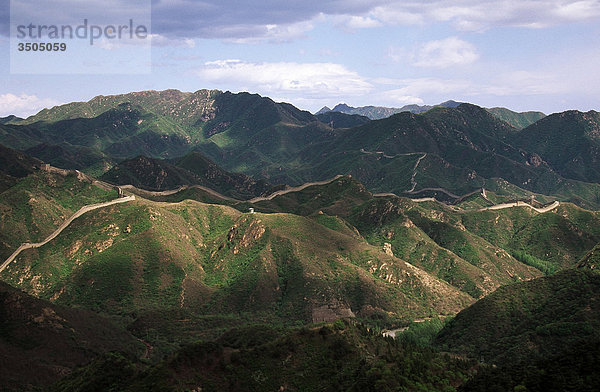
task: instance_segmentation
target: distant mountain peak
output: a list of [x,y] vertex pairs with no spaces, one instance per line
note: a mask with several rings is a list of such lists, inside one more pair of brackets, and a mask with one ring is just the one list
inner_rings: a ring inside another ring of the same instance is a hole
[[0,124],[6,124],[14,121],[17,122],[23,119],[14,115],[10,115],[6,117],[0,117]]
[[[350,106],[344,103],[340,103],[336,105],[331,111],[338,112],[344,112],[350,111],[356,109],[356,108]],[[348,113],[351,114],[355,114],[353,113]]]
[[449,100],[434,106],[428,105],[422,105],[412,104],[403,106],[399,108],[378,106],[368,105],[370,106],[354,107],[350,106],[345,103],[338,103],[332,110],[325,106],[321,110],[315,114],[323,114],[330,111],[354,115],[359,115],[367,117],[372,120],[376,120],[386,118],[398,113],[407,112],[417,114],[425,112],[437,106],[452,108],[458,107],[463,102],[458,102],[453,100]]
[[323,114],[325,113],[333,111],[327,106],[322,107],[319,111],[318,111],[314,114],[317,115]]
[[441,106],[450,108],[454,108],[457,107],[463,103],[464,102],[458,102],[453,100],[450,100],[443,102],[436,106]]

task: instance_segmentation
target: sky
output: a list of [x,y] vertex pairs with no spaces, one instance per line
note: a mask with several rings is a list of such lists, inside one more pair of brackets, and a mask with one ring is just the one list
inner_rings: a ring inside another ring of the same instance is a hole
[[[396,107],[408,104],[436,104],[451,99],[487,107],[503,106],[518,111],[539,110],[548,114],[571,109],[600,111],[600,0],[499,0],[360,1],[356,0],[263,0],[11,0],[0,0],[0,112],[0,116],[14,114],[23,117],[32,115],[43,108],[74,101],[86,101],[98,95],[120,94],[134,91],[176,89],[183,91],[214,89],[257,93],[314,112],[326,105],[330,107],[342,102],[352,106],[370,105]],[[66,42],[70,47],[63,53],[18,53],[15,22],[51,25],[74,24],[85,19],[103,26],[134,20],[146,23],[149,28],[147,39],[128,42],[102,38],[92,45],[83,40],[42,39],[37,42]]]

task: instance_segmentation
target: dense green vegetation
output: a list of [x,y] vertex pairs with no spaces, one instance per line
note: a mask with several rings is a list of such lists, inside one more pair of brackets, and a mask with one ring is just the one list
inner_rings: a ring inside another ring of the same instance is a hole
[[367,117],[355,114],[348,114],[337,112],[330,111],[325,113],[315,115],[319,121],[329,125],[334,129],[341,128],[349,128],[354,127],[366,123],[371,120]]
[[35,157],[55,167],[71,170],[80,170],[94,177],[99,177],[113,166],[115,165],[114,160],[106,154],[96,149],[88,147],[73,145],[67,143],[63,143],[58,145],[54,144],[42,143],[25,150],[28,155]]
[[600,359],[598,348],[600,319],[600,276],[587,269],[561,271],[552,276],[503,287],[460,313],[436,337],[436,344],[443,349],[465,354],[486,364],[482,371],[466,385],[465,390],[480,390],[485,385],[494,385],[497,391],[518,389],[522,385],[529,390],[541,391],[548,390],[596,390],[600,384],[596,370]]
[[543,119],[521,131],[515,139],[515,145],[525,148],[540,155],[548,162],[563,176],[577,180],[596,183],[600,181],[600,170],[596,164],[600,151],[600,140],[598,133],[600,126],[600,113],[593,111],[583,113],[576,111],[566,111],[568,112],[553,114]]
[[40,164],[41,162],[18,151],[0,145],[0,193],[8,189],[17,183],[19,179],[25,177],[33,172],[36,166]]
[[[202,204],[190,201],[165,205],[141,200],[91,212],[77,219],[51,243],[38,249],[25,251],[2,274],[3,279],[29,292],[67,306],[79,306],[106,313],[134,318],[138,336],[167,352],[186,340],[208,320],[223,319],[202,333],[209,337],[233,320],[263,320],[273,323],[307,323],[353,315],[366,319],[385,319],[388,323],[435,314],[452,314],[473,301],[469,296],[369,244],[344,220],[323,214],[307,217],[288,214],[243,214],[229,207]],[[147,320],[155,312],[159,312],[167,325],[170,318],[190,320],[184,324],[169,326]],[[170,337],[161,329],[166,326],[175,335]]]
[[440,354],[429,348],[403,343],[374,334],[362,325],[339,320],[335,323],[306,328],[275,331],[267,327],[249,327],[228,332],[215,342],[199,342],[184,348],[163,362],[144,371],[137,370],[132,363],[121,356],[110,355],[73,374],[56,385],[54,391],[94,390],[95,386],[102,385],[103,390],[119,390],[178,391],[200,389],[204,391],[270,391],[277,390],[300,391],[394,391],[398,390],[425,391],[455,391],[470,375],[472,362],[453,358]]
[[516,259],[528,265],[536,268],[542,272],[546,275],[551,275],[557,271],[557,267],[546,261],[542,260],[523,251],[513,251],[512,254]]

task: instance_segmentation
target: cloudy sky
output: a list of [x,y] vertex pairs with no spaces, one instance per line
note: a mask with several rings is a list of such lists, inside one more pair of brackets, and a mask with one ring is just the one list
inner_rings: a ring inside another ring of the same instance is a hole
[[[600,108],[600,0],[499,0],[409,0],[405,1],[311,0],[272,0],[256,1],[234,0],[151,0],[139,0],[139,10],[131,7],[138,0],[17,0],[21,6],[30,2],[34,5],[18,9],[23,20],[63,23],[67,20],[102,18],[120,23],[139,16],[137,12],[151,9],[152,21],[151,29],[152,45],[149,72],[121,75],[75,69],[86,53],[74,50],[63,53],[62,60],[76,65],[59,74],[11,72],[10,58],[14,49],[10,44],[10,2],[1,0],[0,13],[0,92],[0,116],[11,114],[30,115],[45,107],[72,101],[88,100],[95,96],[149,90],[175,89],[193,91],[203,88],[254,92],[313,111],[342,102],[355,106],[374,105],[398,107],[407,104],[435,104],[450,99],[471,102],[485,107],[502,106],[521,111],[540,110],[549,113],[570,109],[588,110]],[[106,58],[118,57],[116,45],[95,45]],[[47,58],[41,55],[33,62],[43,65]]]

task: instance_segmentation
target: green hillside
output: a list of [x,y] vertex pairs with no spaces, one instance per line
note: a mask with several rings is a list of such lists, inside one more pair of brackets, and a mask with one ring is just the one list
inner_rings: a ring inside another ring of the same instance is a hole
[[481,390],[486,385],[495,385],[497,390],[516,390],[524,387],[531,391],[554,390],[596,390],[600,384],[600,379],[596,370],[600,362],[599,347],[600,337],[598,333],[600,320],[600,277],[587,269],[561,271],[554,276],[503,287],[457,315],[439,334],[436,343],[445,350],[465,354],[493,366],[484,368],[463,390]]
[[[565,202],[552,212],[538,213],[526,207],[520,207],[491,211],[478,210],[491,204],[485,201],[478,203],[473,199],[468,199],[455,206],[446,206],[436,202],[415,203],[408,199],[390,196],[374,197],[364,186],[354,179],[346,176],[325,185],[310,187],[300,191],[278,196],[268,201],[261,201],[253,205],[258,211],[271,212],[289,212],[305,215],[323,213],[341,217],[357,229],[368,242],[381,247],[387,242],[395,255],[428,271],[477,297],[493,290],[500,285],[512,282],[516,279],[526,279],[554,272],[577,265],[578,261],[600,241],[600,215],[596,212],[583,209]],[[509,201],[510,196],[504,196],[488,191],[486,196],[497,204]],[[250,204],[231,205],[245,211]]]
[[194,194],[188,191],[155,199],[162,201],[177,201],[187,197],[226,204],[245,212],[250,207],[265,213],[286,212],[308,216],[324,224],[330,215],[342,218],[372,244],[382,248],[388,243],[393,254],[449,283],[472,296],[477,298],[494,290],[501,285],[552,273],[577,265],[578,261],[600,241],[599,214],[564,202],[555,210],[545,213],[536,212],[527,207],[518,207],[487,211],[479,210],[490,205],[490,200],[497,204],[509,202],[512,197],[487,191],[487,201],[476,194],[455,206],[448,206],[435,202],[416,203],[408,199],[391,196],[375,197],[361,184],[352,177],[345,176],[323,185],[314,186],[253,203],[237,203],[208,197],[205,193]]
[[336,129],[339,128],[349,128],[361,125],[370,121],[371,120],[367,117],[355,114],[347,114],[339,112],[334,112],[330,111],[320,114],[315,115],[318,119],[318,120]]
[[594,248],[583,257],[578,265],[579,268],[583,268],[588,269],[595,272],[598,272],[600,253],[600,245],[596,245]]
[[117,197],[117,191],[108,191],[84,181],[80,181],[74,173],[65,175],[58,173],[50,173],[37,170],[30,175],[20,180],[13,186],[0,194],[0,247],[0,258],[7,258],[22,242],[38,242],[44,239],[50,234],[66,219],[84,205],[111,200]]
[[499,107],[485,109],[496,117],[508,123],[514,127],[518,129],[523,129],[533,124],[546,116],[544,113],[535,111],[524,112],[520,113],[512,111],[508,109]]
[[562,113],[554,114],[547,117],[521,131],[515,138],[515,144],[538,154],[563,176],[577,180],[596,183],[600,181],[600,169],[597,164],[600,153],[600,113],[592,111],[585,113],[574,111],[569,111]]
[[75,146],[68,144],[52,144],[42,143],[25,150],[26,154],[39,159],[56,167],[71,170],[80,170],[94,177],[98,177],[115,165],[114,160],[105,154],[96,149],[82,146]]
[[75,102],[43,110],[37,114],[17,123],[20,124],[33,124],[39,122],[52,122],[82,118],[94,118],[123,103],[130,103],[144,107],[151,112],[190,124],[194,124],[202,117],[207,118],[211,116],[211,103],[218,91],[212,90],[200,90],[194,93],[187,93],[172,89],[161,91],[146,91],[110,96],[98,96],[87,102]]
[[[305,323],[351,316],[362,318],[408,319],[438,314],[452,314],[472,303],[471,297],[400,259],[388,255],[379,247],[370,245],[342,221],[332,217],[315,220],[290,214],[243,214],[229,207],[209,205],[188,201],[173,205],[141,200],[90,212],[75,221],[52,242],[38,249],[24,251],[0,276],[6,281],[29,292],[64,305],[77,306],[113,314],[137,314],[140,331],[159,330],[151,343],[170,347],[156,322],[148,324],[144,315],[159,311],[166,321],[171,310],[191,315],[188,322],[167,328],[181,329],[178,334],[197,325],[199,316],[214,318],[225,317]],[[170,336],[176,343],[178,336]],[[218,322],[213,328],[222,328]]]

